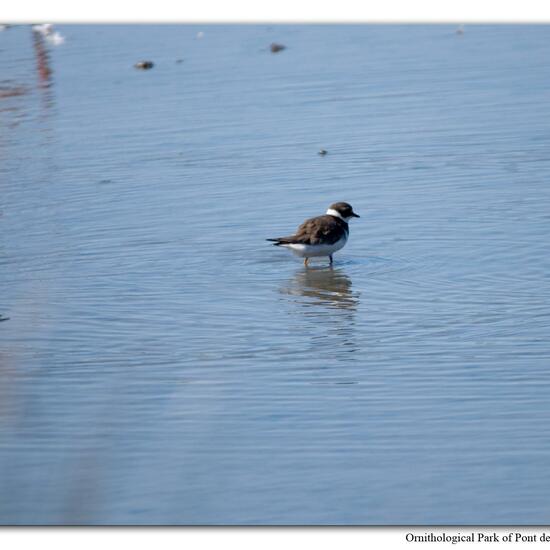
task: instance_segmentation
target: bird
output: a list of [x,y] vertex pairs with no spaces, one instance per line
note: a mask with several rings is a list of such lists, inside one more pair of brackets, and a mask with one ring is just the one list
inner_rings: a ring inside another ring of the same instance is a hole
[[32,25],[33,32],[37,33],[44,37],[48,42],[54,45],[59,45],[65,43],[65,37],[58,32],[54,32],[54,28],[52,24],[46,23],[48,24],[38,24]]
[[48,23],[44,24],[36,24],[32,25],[32,30],[35,32],[40,34],[45,37],[52,34],[53,32],[53,25]]
[[281,246],[289,249],[296,255],[304,258],[304,267],[308,266],[309,258],[328,256],[330,265],[333,266],[333,254],[345,246],[349,233],[349,227],[348,222],[353,218],[361,218],[353,210],[352,206],[345,202],[338,202],[333,204],[327,209],[326,214],[308,219],[299,226],[295,234],[287,237],[274,238],[266,240],[274,243],[274,246]]

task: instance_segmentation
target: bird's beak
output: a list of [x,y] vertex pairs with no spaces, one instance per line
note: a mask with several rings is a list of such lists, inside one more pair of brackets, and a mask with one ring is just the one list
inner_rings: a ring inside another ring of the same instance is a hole
[[357,214],[353,212],[352,212],[351,216],[354,217],[359,218],[361,217]]

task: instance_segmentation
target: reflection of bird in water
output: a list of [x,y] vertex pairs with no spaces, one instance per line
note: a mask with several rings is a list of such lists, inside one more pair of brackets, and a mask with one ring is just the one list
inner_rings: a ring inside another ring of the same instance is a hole
[[306,298],[302,302],[306,305],[324,305],[331,308],[337,308],[351,310],[355,309],[358,301],[357,294],[353,292],[351,288],[352,284],[351,280],[342,270],[326,268],[314,268],[307,270],[297,272],[293,278],[289,281],[285,287],[281,289],[281,293]]
[[300,270],[285,286],[280,289],[281,293],[290,296],[290,300],[298,307],[293,308],[294,314],[298,315],[300,331],[307,338],[302,342],[317,353],[322,352],[326,360],[332,357],[339,363],[345,356],[349,362],[349,354],[358,350],[355,334],[355,316],[359,299],[359,294],[353,291],[351,280],[342,269],[320,268],[311,268],[307,270]]
[[39,78],[41,86],[48,86],[50,83],[50,79],[52,72],[49,61],[49,55],[44,43],[43,33],[35,31],[33,33],[33,41],[37,64]]

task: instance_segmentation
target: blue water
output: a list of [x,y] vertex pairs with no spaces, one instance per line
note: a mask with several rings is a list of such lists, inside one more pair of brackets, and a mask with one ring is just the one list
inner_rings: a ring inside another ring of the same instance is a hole
[[[275,25],[129,26],[61,25],[64,45],[36,44],[27,25],[0,32],[0,289],[0,372],[0,524],[548,524],[550,512],[550,26],[466,25],[464,35],[455,34],[456,25],[279,26]],[[348,245],[336,255],[333,271],[321,259],[306,270],[298,259],[263,240],[290,233],[305,218],[319,214],[337,200],[349,201],[362,218],[353,221]],[[155,62],[151,71],[137,71],[132,64],[145,58]],[[270,42],[286,44],[286,50],[272,55]]]

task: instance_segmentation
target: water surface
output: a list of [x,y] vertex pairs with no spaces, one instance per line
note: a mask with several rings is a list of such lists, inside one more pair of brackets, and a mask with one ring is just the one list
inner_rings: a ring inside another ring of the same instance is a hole
[[[67,42],[57,47],[35,42],[28,26],[0,32],[0,316],[10,318],[0,324],[0,495],[1,524],[546,524],[550,519],[550,26],[467,26],[461,37],[452,25],[372,26],[74,26],[59,26]],[[263,240],[285,234],[338,199],[350,202],[362,218],[353,222],[349,244],[335,256],[334,270],[318,260],[306,271],[299,260]],[[155,61],[152,71],[137,71],[132,65],[143,58]],[[288,49],[271,55],[270,42],[284,43]]]

